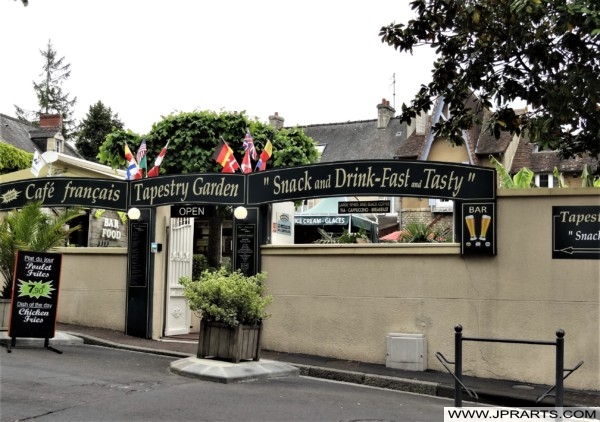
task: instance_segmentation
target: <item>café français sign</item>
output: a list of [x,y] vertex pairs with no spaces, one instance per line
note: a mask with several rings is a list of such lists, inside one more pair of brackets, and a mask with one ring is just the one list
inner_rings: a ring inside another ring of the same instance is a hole
[[20,208],[30,201],[40,201],[42,205],[55,207],[78,206],[120,210],[126,210],[132,207],[143,208],[184,203],[189,204],[255,205],[320,197],[372,195],[426,197],[470,201],[494,201],[496,193],[495,169],[459,164],[417,161],[387,160],[367,160],[309,165],[276,169],[248,174],[201,173],[195,174],[168,175],[131,181],[83,178],[65,178],[55,177],[32,179],[0,184],[0,210]]

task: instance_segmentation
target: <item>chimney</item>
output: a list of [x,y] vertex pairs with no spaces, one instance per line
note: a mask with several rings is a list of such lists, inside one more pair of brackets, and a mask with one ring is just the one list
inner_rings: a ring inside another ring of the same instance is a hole
[[62,118],[60,114],[40,114],[39,127],[42,129],[55,129],[62,130]]
[[429,120],[427,112],[423,111],[417,115],[415,121],[415,134],[418,135],[425,135],[425,134],[427,130],[428,120]]
[[395,113],[395,108],[391,107],[389,101],[385,99],[382,99],[382,103],[377,105],[378,112],[378,116],[377,129],[383,129],[387,128],[390,120],[394,117]]
[[284,124],[284,118],[278,115],[278,112],[275,112],[274,115],[269,116],[269,124],[277,130],[279,130],[283,128]]

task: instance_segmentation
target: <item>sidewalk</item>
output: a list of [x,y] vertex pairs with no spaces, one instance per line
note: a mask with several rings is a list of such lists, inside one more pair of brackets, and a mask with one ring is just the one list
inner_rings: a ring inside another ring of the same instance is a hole
[[[448,372],[427,371],[421,372],[394,369],[381,365],[333,359],[315,356],[285,353],[261,350],[261,359],[284,362],[298,367],[301,375],[354,383],[372,386],[452,398],[454,393],[454,380]],[[58,323],[57,330],[82,338],[86,344],[94,344],[130,350],[135,350],[182,358],[196,356],[197,344],[197,335],[181,336],[156,340],[132,337],[113,330]],[[473,401],[501,406],[520,407],[554,407],[554,397],[550,395],[537,404],[535,400],[552,386],[472,377],[464,377],[463,384],[477,393],[478,400],[472,400],[465,391],[463,395],[463,406],[468,406],[468,401]],[[587,407],[600,406],[600,391],[589,391],[573,390],[568,388],[569,378],[565,381],[564,407]],[[585,363],[579,370],[585,370]],[[577,371],[570,376],[577,376]]]

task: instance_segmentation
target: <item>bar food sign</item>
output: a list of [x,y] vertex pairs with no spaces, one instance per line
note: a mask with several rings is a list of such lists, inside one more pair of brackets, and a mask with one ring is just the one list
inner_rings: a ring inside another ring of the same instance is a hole
[[18,251],[13,284],[13,294],[9,332],[9,337],[53,338],[55,334],[55,327],[59,288],[62,254],[24,251]]

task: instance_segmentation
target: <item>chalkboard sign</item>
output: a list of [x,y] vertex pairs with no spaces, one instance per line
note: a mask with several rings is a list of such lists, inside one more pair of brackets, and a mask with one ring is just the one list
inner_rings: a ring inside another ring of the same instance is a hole
[[21,337],[50,339],[55,336],[55,331],[62,255],[53,253],[18,251],[13,283],[13,293],[9,334],[11,338]]

